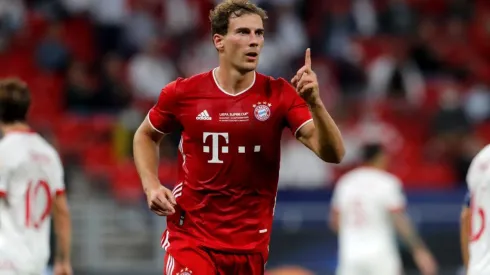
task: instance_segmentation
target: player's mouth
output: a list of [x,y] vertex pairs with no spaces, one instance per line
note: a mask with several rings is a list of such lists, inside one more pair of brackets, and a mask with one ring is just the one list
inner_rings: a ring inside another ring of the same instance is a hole
[[258,53],[256,52],[248,52],[250,53],[246,53],[247,61],[255,61],[258,57]]

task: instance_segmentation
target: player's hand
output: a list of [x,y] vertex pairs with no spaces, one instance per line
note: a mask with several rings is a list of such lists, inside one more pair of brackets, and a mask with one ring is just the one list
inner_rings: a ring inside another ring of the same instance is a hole
[[312,69],[311,62],[311,51],[308,47],[305,54],[305,63],[303,67],[299,69],[295,76],[291,80],[292,85],[296,88],[297,93],[309,104],[315,104],[321,101],[320,97],[318,80],[316,75]]
[[53,275],[72,275],[73,273],[73,271],[70,263],[68,262],[55,262],[54,270],[53,271]]
[[436,275],[438,271],[437,263],[433,257],[430,252],[425,249],[417,249],[414,253],[414,260],[422,275]]
[[167,188],[163,186],[159,186],[158,188],[151,190],[147,193],[147,200],[149,209],[153,212],[160,216],[168,216],[174,214],[175,212],[174,206],[176,205],[176,201],[171,191]]

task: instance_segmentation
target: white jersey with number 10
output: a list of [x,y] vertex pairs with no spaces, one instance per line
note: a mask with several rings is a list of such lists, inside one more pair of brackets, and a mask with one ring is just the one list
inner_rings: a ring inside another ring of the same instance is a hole
[[39,274],[46,266],[49,256],[49,247],[51,208],[54,197],[64,192],[63,170],[60,159],[55,149],[36,133],[30,132],[14,132],[6,135],[0,142],[0,193],[2,197],[0,207],[0,274]]
[[390,274],[399,274],[401,267],[401,261],[399,257],[396,241],[396,233],[390,215],[390,211],[399,211],[404,209],[406,201],[402,189],[402,184],[398,178],[382,170],[366,167],[361,167],[351,171],[340,178],[335,189],[333,198],[332,205],[339,215],[339,269],[337,274],[375,274],[379,275]]
[[489,225],[488,216],[490,212],[490,145],[488,145],[476,155],[471,164],[467,176],[467,182],[471,197],[470,205],[472,216],[471,222],[470,245],[469,243],[470,260],[468,270],[468,275],[485,275],[490,274],[490,246]]

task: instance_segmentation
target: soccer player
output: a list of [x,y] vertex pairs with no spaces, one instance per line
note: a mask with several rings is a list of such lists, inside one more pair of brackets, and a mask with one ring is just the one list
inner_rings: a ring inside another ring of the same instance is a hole
[[[150,208],[156,214],[167,217],[167,229],[163,235],[162,246],[167,250],[165,261],[165,275],[209,275],[264,274],[264,266],[268,258],[268,250],[277,190],[280,156],[280,141],[283,128],[289,128],[296,138],[326,162],[339,163],[345,154],[339,130],[320,99],[317,78],[311,67],[310,50],[306,51],[305,64],[292,79],[292,85],[282,78],[276,79],[257,73],[256,69],[264,42],[264,29],[265,11],[245,0],[229,0],[217,5],[210,13],[212,40],[219,56],[219,67],[207,72],[184,79],[180,78],[164,87],[157,102],[134,135],[134,158]],[[171,191],[161,185],[157,174],[158,158],[157,149],[160,141],[165,134],[180,130],[182,135],[179,148],[181,156],[179,183]]]
[[54,275],[67,275],[72,274],[70,262],[70,241],[71,231],[70,216],[64,189],[63,168],[59,157],[55,149],[39,135],[31,130],[26,121],[26,114],[30,105],[30,94],[27,85],[17,79],[6,79],[0,81],[0,127],[4,136],[0,143],[0,271],[0,275],[19,275],[42,274],[46,267],[49,256],[50,228],[51,215],[53,215],[57,246],[54,271]]
[[467,181],[469,192],[471,195],[471,202],[470,206],[471,212],[471,219],[469,243],[469,261],[467,275],[479,275],[490,274],[490,240],[488,228],[488,218],[487,216],[490,211],[490,145],[486,145],[473,159],[467,174]]
[[395,230],[399,233],[412,252],[414,259],[422,274],[427,275],[436,274],[437,270],[436,264],[431,254],[413,227],[405,211],[405,200],[400,181],[393,175],[385,171],[388,159],[380,144],[369,144],[364,146],[363,151],[364,165],[349,172],[340,178],[335,188],[330,213],[330,226],[335,232],[339,232],[339,263],[337,275],[387,275],[402,274],[402,266],[396,243]]
[[460,237],[461,251],[463,262],[464,267],[467,271],[469,260],[469,239],[471,228],[471,217],[470,200],[470,196],[469,191],[465,197],[464,205],[461,212],[460,223]]

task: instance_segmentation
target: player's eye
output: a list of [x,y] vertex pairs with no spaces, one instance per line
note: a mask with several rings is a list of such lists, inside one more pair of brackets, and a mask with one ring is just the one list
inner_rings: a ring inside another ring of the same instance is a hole
[[264,31],[257,31],[256,34],[258,36],[262,36],[260,37],[264,36]]
[[237,33],[242,34],[248,34],[251,32],[249,30],[245,29],[239,29],[237,32]]

